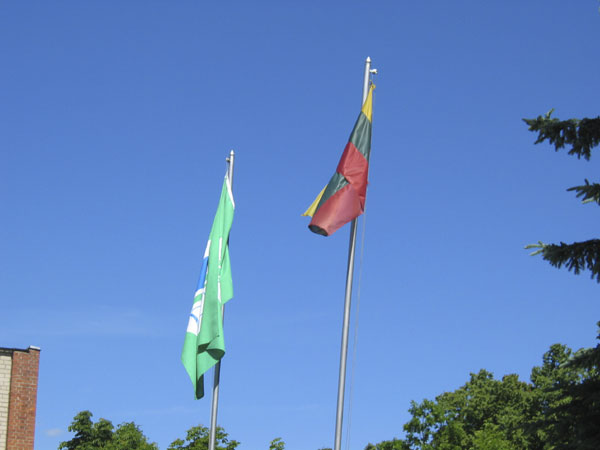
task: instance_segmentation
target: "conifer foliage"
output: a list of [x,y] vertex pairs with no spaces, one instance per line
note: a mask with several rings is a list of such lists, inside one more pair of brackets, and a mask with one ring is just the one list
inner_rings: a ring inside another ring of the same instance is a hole
[[[591,156],[592,149],[600,143],[600,116],[596,118],[572,119],[562,121],[552,116],[553,110],[534,119],[523,119],[529,127],[529,131],[539,133],[535,144],[541,143],[547,140],[558,151],[566,147],[568,148],[568,154],[589,160]],[[590,239],[590,240],[568,244],[562,242],[558,244],[546,244],[540,241],[536,244],[525,246],[529,249],[536,249],[531,255],[539,254],[552,265],[558,268],[565,267],[577,275],[584,270],[589,270],[593,279],[600,283],[600,239]],[[584,185],[571,187],[567,191],[574,191],[577,197],[582,199],[583,203],[595,203],[600,206],[600,183],[591,183],[586,179]]]

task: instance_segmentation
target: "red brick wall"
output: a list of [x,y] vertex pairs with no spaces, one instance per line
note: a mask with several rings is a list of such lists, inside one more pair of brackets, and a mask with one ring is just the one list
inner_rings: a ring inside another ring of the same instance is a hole
[[36,349],[30,348],[25,351],[14,351],[12,361],[11,382],[9,400],[9,408],[7,434],[6,450],[34,450],[35,420],[38,377],[39,358],[40,352]]

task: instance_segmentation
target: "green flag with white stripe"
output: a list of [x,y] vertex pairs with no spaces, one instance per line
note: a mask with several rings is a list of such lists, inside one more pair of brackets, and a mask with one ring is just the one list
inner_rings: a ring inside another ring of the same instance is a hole
[[221,359],[225,353],[222,308],[225,303],[233,297],[233,291],[228,244],[229,235],[232,224],[235,206],[229,178],[226,174],[217,211],[214,219],[203,260],[202,268],[190,315],[181,358],[183,364],[194,386],[196,400],[204,396],[203,375]]

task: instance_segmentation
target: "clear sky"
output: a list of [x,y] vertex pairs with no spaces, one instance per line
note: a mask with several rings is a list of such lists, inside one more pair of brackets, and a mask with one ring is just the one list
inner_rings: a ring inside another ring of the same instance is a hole
[[485,367],[498,377],[513,372],[525,380],[551,344],[559,342],[575,348],[595,346],[596,322],[600,317],[600,287],[586,273],[579,276],[552,267],[522,248],[528,243],[584,240],[598,236],[598,207],[583,205],[565,188],[599,178],[598,154],[588,163],[539,144],[521,120],[555,109],[559,118],[599,115],[600,17],[597,0],[312,2],[90,1],[1,1],[0,6],[0,347],[41,346],[36,450],[56,449],[74,415],[85,408],[116,423],[134,420],[162,449],[196,423],[209,424],[210,397],[197,401],[179,358],[201,260],[219,196],[229,149],[237,151],[234,191],[237,209],[230,241],[235,297],[227,306],[225,326],[227,351],[223,364],[219,422],[243,450],[267,449],[272,438],[283,437],[289,450],[311,450],[333,445],[340,337],[349,229],[345,227],[327,239],[309,232],[301,214],[332,174],[360,109],[364,59],[369,55],[378,69],[360,303],[349,437],[349,450],[402,435],[411,400],[421,401],[466,383],[469,374]]

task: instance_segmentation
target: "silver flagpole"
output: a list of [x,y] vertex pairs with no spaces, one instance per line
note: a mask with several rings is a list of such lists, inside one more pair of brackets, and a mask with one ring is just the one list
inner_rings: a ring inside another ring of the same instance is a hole
[[[334,450],[341,450],[341,444],[343,420],[344,399],[345,389],[346,369],[350,315],[355,252],[355,246],[357,230],[357,219],[353,219],[351,223],[347,275],[345,293],[344,313],[340,357],[340,364],[338,384],[335,438]],[[369,76],[371,72],[371,60],[368,56],[365,63],[362,104],[364,104],[368,93],[369,83]]]
[[[214,378],[212,402],[211,413],[211,420],[209,440],[209,450],[215,450],[216,446],[217,413],[218,409],[219,387],[221,363],[220,359],[215,366],[214,371]],[[225,159],[229,163],[228,174],[229,182],[232,190],[233,190],[234,156],[234,151],[231,149],[229,157]],[[224,305],[222,308],[222,317],[224,321]]]

